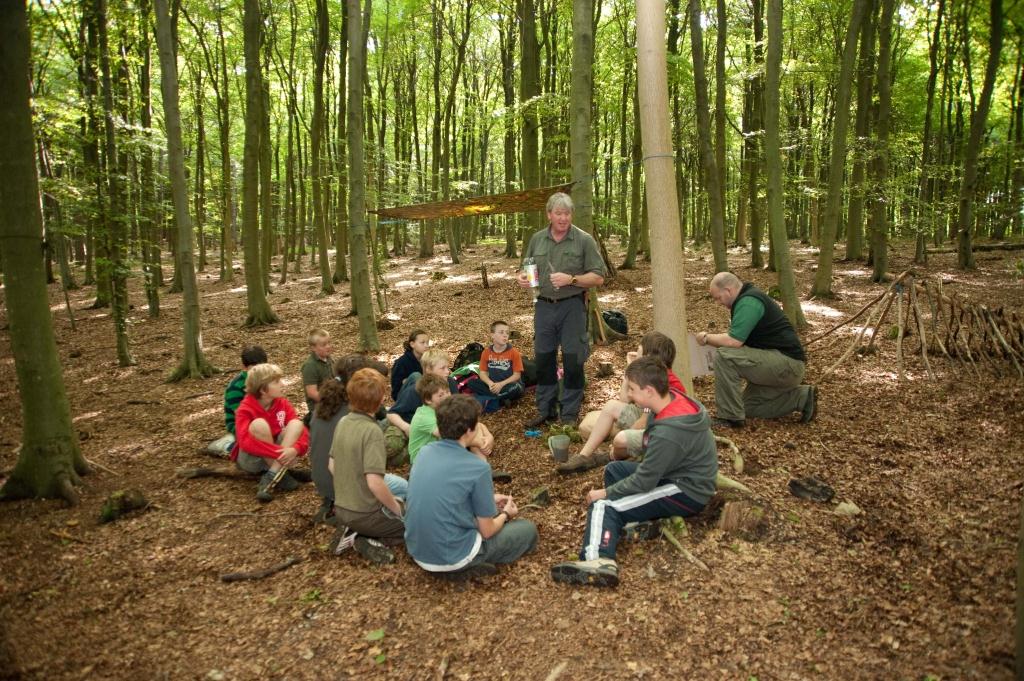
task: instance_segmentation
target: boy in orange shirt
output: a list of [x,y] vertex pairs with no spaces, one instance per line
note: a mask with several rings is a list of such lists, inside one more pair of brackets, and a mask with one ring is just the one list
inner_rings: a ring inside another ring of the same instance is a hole
[[499,320],[493,322],[490,327],[491,344],[482,352],[479,364],[479,378],[471,381],[467,384],[475,394],[485,397],[498,398],[502,406],[521,398],[525,390],[522,380],[523,364],[522,357],[518,350],[508,343],[510,330],[508,323]]

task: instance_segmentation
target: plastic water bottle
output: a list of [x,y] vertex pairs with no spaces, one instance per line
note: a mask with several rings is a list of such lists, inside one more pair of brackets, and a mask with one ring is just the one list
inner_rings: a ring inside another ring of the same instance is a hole
[[536,303],[539,295],[540,287],[540,283],[538,267],[533,257],[529,257],[524,260],[523,265],[524,272],[526,273],[533,297],[533,302]]

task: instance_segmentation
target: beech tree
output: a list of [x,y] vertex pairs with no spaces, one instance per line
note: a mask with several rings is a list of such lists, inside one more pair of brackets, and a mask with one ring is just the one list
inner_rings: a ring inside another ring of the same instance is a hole
[[0,99],[0,176],[0,255],[4,277],[5,298],[22,415],[22,442],[17,463],[0,492],[0,500],[33,497],[62,498],[75,505],[79,498],[73,486],[89,469],[81,453],[73,426],[52,324],[43,257],[43,227],[34,148],[29,73],[30,43],[25,2],[0,2],[0,92],[5,93]]

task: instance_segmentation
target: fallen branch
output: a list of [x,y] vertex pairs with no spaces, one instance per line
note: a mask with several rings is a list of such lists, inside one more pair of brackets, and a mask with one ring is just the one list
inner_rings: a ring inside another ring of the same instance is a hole
[[120,474],[113,470],[96,462],[86,459],[86,463],[91,467],[99,468],[99,469],[116,476],[119,476]]
[[190,400],[206,396],[213,395],[216,393],[213,391],[205,391],[199,393],[193,394],[185,397],[184,400]]
[[681,544],[676,536],[663,524],[660,528],[661,534],[665,537],[667,541],[675,547],[687,560],[706,571],[709,571],[709,567]]
[[61,539],[75,542],[85,544],[89,543],[82,538],[76,537],[64,531],[54,530],[49,530],[49,534]]
[[278,512],[270,512],[266,513],[254,512],[233,512],[220,514],[211,518],[211,522],[219,519],[240,518],[252,517],[253,518],[259,518],[286,515],[290,515],[294,513],[293,511],[280,511]]
[[217,477],[250,480],[255,478],[256,476],[241,470],[234,467],[210,468],[196,467],[198,468],[183,468],[176,471],[177,478],[190,479],[209,477]]
[[260,580],[286,569],[303,561],[303,557],[291,557],[281,563],[267,568],[253,571],[229,573],[220,575],[220,581],[227,583],[251,580]]
[[160,405],[161,403],[160,401],[146,400],[132,399],[126,400],[126,404],[131,405]]
[[714,438],[717,444],[723,444],[729,447],[732,452],[733,471],[737,474],[742,474],[744,469],[744,461],[737,446],[735,444],[731,439],[718,435],[714,435]]
[[752,495],[754,493],[750,489],[741,483],[731,479],[718,472],[716,479],[716,487],[720,490],[725,490],[729,489]]

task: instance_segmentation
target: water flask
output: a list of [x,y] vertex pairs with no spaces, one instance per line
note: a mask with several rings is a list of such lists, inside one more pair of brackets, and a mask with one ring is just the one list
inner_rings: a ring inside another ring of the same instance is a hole
[[540,289],[540,281],[538,267],[533,257],[529,257],[524,260],[523,265],[524,272],[526,273],[533,297],[533,302],[536,304]]

